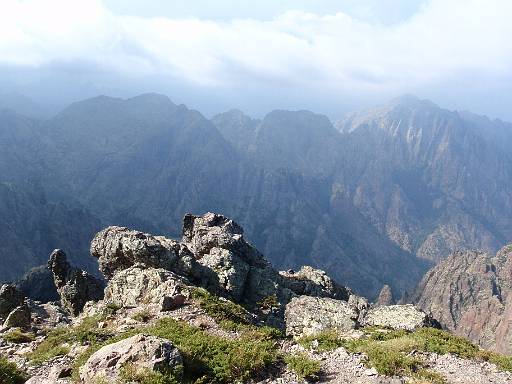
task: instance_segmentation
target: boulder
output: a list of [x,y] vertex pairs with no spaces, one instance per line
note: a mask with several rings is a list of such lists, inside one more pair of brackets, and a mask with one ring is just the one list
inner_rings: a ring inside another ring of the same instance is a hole
[[123,307],[135,307],[144,304],[160,304],[164,297],[173,297],[187,292],[187,285],[190,285],[187,279],[167,270],[160,268],[149,268],[142,264],[136,264],[130,268],[117,272],[108,283],[106,288],[104,302],[111,303]]
[[221,215],[209,212],[202,216],[195,216],[191,214],[184,215],[183,224],[183,236],[182,240],[199,260],[204,255],[209,253],[214,248],[219,248],[229,250],[235,255],[241,258],[243,262],[251,266],[263,268],[269,264],[259,252],[251,245],[244,240],[242,227],[233,220]]
[[24,298],[23,294],[18,290],[14,284],[3,284],[0,288],[0,319],[5,319],[13,309],[22,305]]
[[403,329],[411,331],[419,328],[432,326],[437,327],[437,322],[428,315],[411,304],[407,304],[405,305],[395,305],[375,307],[369,310],[365,316],[363,321],[363,325],[368,326],[374,326],[385,327],[395,329]]
[[22,292],[24,296],[33,300],[44,302],[56,301],[60,298],[55,286],[52,272],[48,270],[47,265],[42,265],[31,269],[19,280],[16,283],[16,287]]
[[210,249],[209,253],[205,254],[198,260],[201,265],[209,269],[214,273],[210,273],[204,274],[204,285],[210,290],[222,296],[225,296],[237,302],[242,301],[247,277],[251,267],[238,256],[226,249],[214,247]]
[[358,322],[359,313],[356,307],[344,301],[327,298],[304,296],[300,296],[292,299],[286,306],[285,314],[286,330],[286,335],[297,336],[311,335],[323,331],[332,329],[340,331],[345,331],[354,329],[358,326]]
[[350,295],[350,290],[338,284],[327,275],[325,271],[307,266],[303,266],[298,272],[290,271],[284,272],[280,272],[282,279],[282,284],[298,295],[303,295],[323,297],[328,297],[347,301]]
[[99,269],[107,279],[112,278],[115,273],[128,268],[138,263],[150,267],[167,269],[186,276],[193,276],[196,263],[193,256],[185,245],[171,239],[168,239],[162,236],[155,236],[123,227],[111,226],[98,233],[91,242],[91,255],[98,258],[99,265]]
[[30,327],[31,323],[31,313],[30,309],[26,303],[24,303],[17,307],[10,312],[3,324],[4,328],[19,328],[26,329]]
[[387,306],[395,304],[392,292],[390,286],[386,284],[386,285],[383,286],[375,303],[375,306]]
[[128,364],[137,369],[145,369],[165,373],[171,370],[178,370],[183,363],[181,355],[177,348],[170,341],[160,338],[140,334],[103,347],[96,352],[91,356],[80,370],[80,378],[82,383],[87,384],[92,384],[96,383],[100,380],[115,382],[120,378],[120,370]]
[[61,249],[57,249],[52,252],[47,266],[53,275],[55,285],[60,296],[61,302],[64,308],[71,314],[75,316],[81,312],[86,302],[91,300],[96,301],[103,299],[103,282],[91,275],[87,272],[70,266],[67,260],[66,254]]

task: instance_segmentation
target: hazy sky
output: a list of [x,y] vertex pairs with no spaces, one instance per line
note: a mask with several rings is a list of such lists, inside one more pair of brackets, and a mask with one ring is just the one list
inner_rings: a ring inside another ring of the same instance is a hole
[[209,114],[236,107],[256,116],[275,108],[314,110],[336,118],[349,110],[383,102],[403,93],[412,93],[452,109],[466,109],[512,121],[512,0],[251,0],[190,0],[186,1],[124,0],[0,0],[0,86],[3,91],[15,90],[41,101],[60,103],[101,93],[124,96],[150,91],[166,93],[176,102],[183,103]]

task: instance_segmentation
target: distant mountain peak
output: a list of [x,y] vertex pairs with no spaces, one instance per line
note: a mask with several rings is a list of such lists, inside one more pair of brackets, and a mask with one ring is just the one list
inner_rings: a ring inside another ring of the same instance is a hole
[[438,109],[440,107],[433,102],[427,99],[422,99],[412,94],[405,94],[393,99],[389,104],[391,106],[401,106],[414,107],[416,108],[421,107],[434,108]]

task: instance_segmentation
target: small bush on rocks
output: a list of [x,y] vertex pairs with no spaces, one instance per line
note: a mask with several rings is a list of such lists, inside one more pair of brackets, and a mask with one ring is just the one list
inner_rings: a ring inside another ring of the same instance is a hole
[[131,364],[126,364],[121,370],[120,375],[121,383],[153,384],[178,384],[182,381],[179,379],[181,375],[180,372],[176,372],[171,370],[165,373],[153,371],[146,368],[139,368]]
[[252,324],[251,314],[241,306],[228,300],[222,299],[210,293],[206,290],[202,288],[197,288],[192,291],[192,298],[197,301],[200,307],[210,316],[219,323],[228,321],[240,324]]
[[7,333],[2,336],[5,341],[18,344],[30,342],[34,340],[35,338],[33,334],[31,333],[24,333],[17,329],[16,329]]
[[14,363],[9,362],[6,358],[0,356],[0,383],[5,384],[20,384],[24,383],[26,379],[21,371],[17,367]]
[[289,369],[295,373],[299,378],[309,380],[313,380],[318,379],[319,374],[321,369],[320,362],[312,359],[307,356],[304,352],[303,354],[291,355],[286,357],[285,361]]
[[44,341],[36,347],[37,348],[26,356],[35,364],[40,364],[54,357],[69,354],[69,345],[73,343],[83,344],[97,343],[112,337],[112,333],[107,330],[98,328],[98,323],[102,318],[95,316],[84,319],[81,324],[75,327],[65,327],[57,328],[48,332]]

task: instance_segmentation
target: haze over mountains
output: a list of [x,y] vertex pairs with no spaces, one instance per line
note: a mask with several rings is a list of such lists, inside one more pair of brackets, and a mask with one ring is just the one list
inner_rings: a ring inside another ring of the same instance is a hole
[[396,296],[414,287],[428,267],[460,248],[479,248],[493,253],[512,238],[512,156],[509,150],[512,139],[512,125],[472,114],[446,111],[432,103],[408,95],[371,110],[358,112],[334,124],[327,117],[306,111],[273,111],[259,121],[234,110],[207,119],[198,112],[172,103],[166,96],[147,94],[125,100],[102,96],[75,103],[50,119],[40,120],[5,110],[0,113],[0,214],[2,219],[0,234],[0,257],[5,267],[0,270],[0,280],[16,279],[31,267],[44,263],[51,249],[64,247],[73,263],[93,270],[87,247],[94,233],[109,224],[122,225],[169,236],[180,236],[177,224],[186,212],[219,211],[238,220],[246,230],[246,236],[279,268],[293,268],[306,263],[326,270],[339,281],[368,296],[375,296],[383,284],[390,284]]

